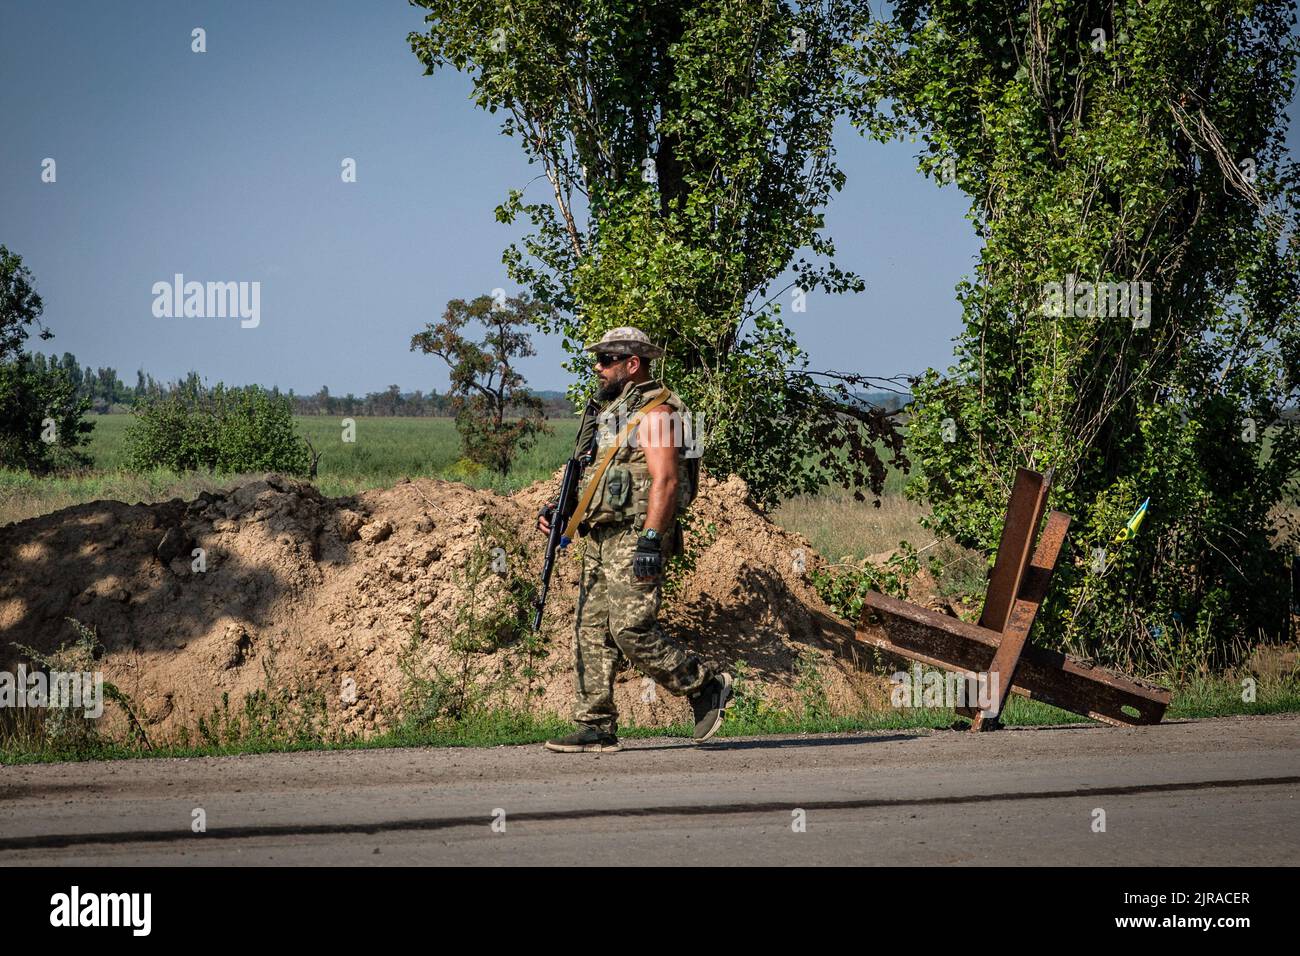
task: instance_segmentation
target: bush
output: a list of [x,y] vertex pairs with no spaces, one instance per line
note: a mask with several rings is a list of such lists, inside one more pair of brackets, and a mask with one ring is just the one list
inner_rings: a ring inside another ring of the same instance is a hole
[[296,433],[289,399],[273,396],[259,386],[226,389],[221,383],[211,389],[187,389],[149,400],[137,408],[126,437],[128,467],[134,470],[165,468],[181,471],[204,469],[216,472],[243,472],[270,471],[306,476],[310,468],[310,457],[306,442]]

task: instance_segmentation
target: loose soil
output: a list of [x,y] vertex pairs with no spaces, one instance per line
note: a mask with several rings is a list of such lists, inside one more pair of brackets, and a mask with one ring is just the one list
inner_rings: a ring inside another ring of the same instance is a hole
[[[507,496],[440,480],[413,480],[346,498],[326,499],[310,484],[270,474],[222,493],[149,505],[100,500],[0,528],[0,666],[11,671],[24,657],[13,641],[48,653],[77,638],[71,618],[93,629],[105,651],[96,667],[134,701],[139,718],[153,740],[170,740],[219,706],[224,693],[236,708],[246,695],[271,688],[297,699],[325,701],[325,730],[365,736],[388,728],[403,717],[411,665],[427,675],[433,666],[493,688],[493,703],[567,715],[572,705],[572,638],[581,541],[563,552],[553,575],[534,678],[523,676],[523,656],[517,641],[467,655],[456,653],[449,636],[457,611],[498,605],[512,575],[493,573],[469,588],[466,568],[487,548],[501,546],[500,560],[522,562],[518,575],[533,580],[539,575],[545,538],[535,530],[537,512],[558,486],[559,474]],[[751,502],[742,479],[704,476],[686,545],[694,564],[679,571],[659,615],[666,630],[707,661],[725,667],[745,662],[751,692],[796,714],[813,705],[832,715],[888,705],[888,682],[863,666],[870,654],[817,595],[809,574],[826,563],[803,536],[780,528]],[[622,723],[661,726],[687,721],[689,706],[628,668],[621,672],[616,694]],[[195,570],[196,550],[202,549],[204,570]]]

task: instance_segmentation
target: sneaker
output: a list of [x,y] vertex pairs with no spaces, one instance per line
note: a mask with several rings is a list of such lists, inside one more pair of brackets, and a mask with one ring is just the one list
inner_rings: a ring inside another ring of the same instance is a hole
[[700,692],[691,698],[695,721],[694,738],[697,742],[707,740],[715,734],[723,722],[726,706],[732,695],[732,678],[728,673],[723,672],[704,685]]
[[616,752],[622,749],[616,735],[587,726],[571,734],[557,739],[547,740],[544,745],[546,749],[556,752],[567,753],[590,752]]

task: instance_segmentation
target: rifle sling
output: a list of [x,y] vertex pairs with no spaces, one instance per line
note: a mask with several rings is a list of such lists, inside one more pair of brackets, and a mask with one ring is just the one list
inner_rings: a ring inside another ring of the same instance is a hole
[[669,393],[665,387],[662,393],[633,415],[603,457],[591,481],[576,507],[563,536],[571,540],[576,540],[576,532],[579,524],[616,452],[634,428],[638,426],[644,416],[667,400]]

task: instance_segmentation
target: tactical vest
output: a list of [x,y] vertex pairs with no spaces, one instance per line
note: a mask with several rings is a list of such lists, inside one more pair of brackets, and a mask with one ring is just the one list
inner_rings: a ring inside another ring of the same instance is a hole
[[[580,501],[595,476],[598,465],[632,414],[667,390],[667,398],[661,406],[676,414],[675,425],[667,425],[661,429],[662,441],[675,441],[679,447],[677,459],[677,499],[674,517],[683,513],[696,496],[699,458],[687,458],[691,424],[689,410],[679,396],[654,380],[627,385],[623,394],[601,411],[600,424],[595,428],[596,448],[595,463],[585,469],[578,493]],[[637,528],[643,527],[648,508],[651,480],[643,446],[629,439],[617,448],[581,520],[588,527],[634,520]]]

